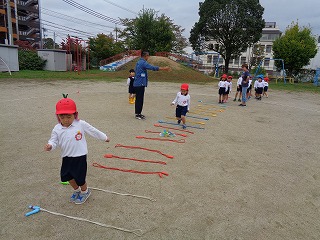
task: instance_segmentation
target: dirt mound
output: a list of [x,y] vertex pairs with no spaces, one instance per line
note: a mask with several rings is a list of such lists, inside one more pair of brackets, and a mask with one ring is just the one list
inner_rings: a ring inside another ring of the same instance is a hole
[[181,64],[178,63],[166,57],[156,56],[150,56],[148,60],[149,63],[156,66],[169,66],[173,69],[171,70],[181,70],[182,68]]

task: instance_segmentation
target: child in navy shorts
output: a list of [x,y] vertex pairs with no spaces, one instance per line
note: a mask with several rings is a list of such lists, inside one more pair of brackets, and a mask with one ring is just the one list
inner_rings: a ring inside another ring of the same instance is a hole
[[186,114],[189,110],[190,106],[190,96],[188,92],[189,92],[189,85],[185,83],[181,85],[181,90],[177,93],[176,98],[172,101],[171,105],[176,105],[176,119],[178,120],[178,124],[182,123],[181,122],[181,120],[183,124],[182,126],[184,130],[186,127]]
[[78,114],[75,102],[69,98],[63,98],[56,103],[56,115],[59,123],[52,129],[51,137],[48,142],[44,147],[45,151],[50,151],[60,147],[61,149],[62,164],[60,173],[62,182],[70,181],[69,182],[74,191],[70,199],[70,201],[76,204],[81,204],[85,202],[91,194],[91,190],[87,186],[86,180],[87,166],[87,152],[88,154],[87,143],[85,137],[85,133],[86,133],[95,138],[106,142],[110,141],[106,134],[100,131],[84,121],[78,119]]
[[227,85],[226,81],[227,79],[227,75],[225,74],[223,74],[220,79],[219,84],[218,82],[219,91],[218,89],[219,99],[219,103],[223,103],[226,93],[227,89]]
[[129,76],[127,80],[127,83],[129,95],[129,102],[130,104],[134,104],[135,102],[135,94],[136,96],[135,90],[133,86],[134,79],[135,77],[135,73],[134,69],[130,69],[129,72]]

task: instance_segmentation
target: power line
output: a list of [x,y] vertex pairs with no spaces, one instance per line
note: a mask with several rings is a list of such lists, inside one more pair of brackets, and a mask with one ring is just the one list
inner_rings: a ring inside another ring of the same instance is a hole
[[117,7],[119,7],[119,8],[134,14],[137,15],[138,15],[138,13],[131,10],[127,8],[121,6],[108,0],[102,0]]
[[115,24],[122,25],[121,21],[118,20],[107,16],[97,12],[82,5],[75,2],[76,1],[70,0],[62,0],[65,2],[70,5],[79,9],[91,15],[104,20],[111,22]]
[[77,29],[71,28],[58,24],[48,21],[44,20],[41,21],[48,22],[45,24],[51,27],[56,28],[63,30],[69,31],[71,32],[78,33],[88,36],[86,37],[91,37],[96,34],[94,34],[82,31]]
[[75,18],[75,17],[60,13],[42,7],[41,9],[41,13],[44,14],[61,19],[62,19],[76,23],[83,25],[90,26],[92,26],[97,29],[103,29],[96,27],[99,26],[103,28],[110,28],[114,29],[114,27],[100,24],[87,21],[82,20],[84,19]]

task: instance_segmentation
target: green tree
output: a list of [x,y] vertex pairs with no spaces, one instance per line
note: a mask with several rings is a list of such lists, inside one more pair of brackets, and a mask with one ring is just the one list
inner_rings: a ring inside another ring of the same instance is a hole
[[[312,36],[311,29],[307,27],[300,28],[298,24],[293,22],[286,30],[284,34],[273,43],[273,52],[274,58],[278,58],[283,59],[286,71],[289,76],[298,71],[304,66],[308,65],[310,63],[310,59],[316,55],[317,51],[317,41],[316,37]],[[275,63],[278,68],[283,68],[280,62]]]
[[45,38],[44,41],[43,48],[46,49],[59,49],[59,46],[56,42],[55,44],[52,38]]
[[183,48],[187,46],[186,39],[182,35],[184,30],[179,26],[174,24],[172,20],[163,14],[160,16],[158,16],[156,11],[152,9],[147,9],[140,12],[137,18],[133,19],[122,19],[123,25],[126,25],[125,29],[121,31],[120,38],[123,38],[126,45],[129,49],[144,49],[149,50],[151,54],[156,52],[171,51],[177,52],[182,51]]
[[92,65],[98,66],[100,61],[113,56],[117,54],[121,53],[125,51],[124,44],[120,41],[115,41],[112,36],[108,36],[103,34],[98,34],[96,38],[89,38],[89,44],[91,61]]
[[204,44],[209,40],[213,40],[217,42],[214,48],[225,60],[225,72],[228,73],[229,64],[230,60],[241,55],[247,48],[258,42],[261,37],[262,30],[265,26],[265,22],[262,18],[264,8],[260,5],[259,0],[206,0],[199,4],[199,21],[195,23],[195,24],[191,31],[189,40],[193,48],[196,52],[203,51],[206,47]]

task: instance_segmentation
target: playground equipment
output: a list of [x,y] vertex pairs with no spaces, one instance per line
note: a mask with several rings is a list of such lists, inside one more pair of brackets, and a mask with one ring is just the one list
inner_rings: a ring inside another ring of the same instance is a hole
[[320,71],[320,68],[318,68],[317,67],[316,72],[314,79],[314,84],[315,86],[319,86]]
[[[286,83],[286,76],[284,66],[284,60],[282,59],[273,59],[271,58],[268,60],[281,61],[282,65],[283,78],[285,85]],[[254,76],[256,76],[265,59],[264,59],[262,60],[261,60],[257,68],[256,69]]]
[[0,59],[4,64],[7,68],[10,75],[12,75],[9,67],[5,61],[0,57]]

